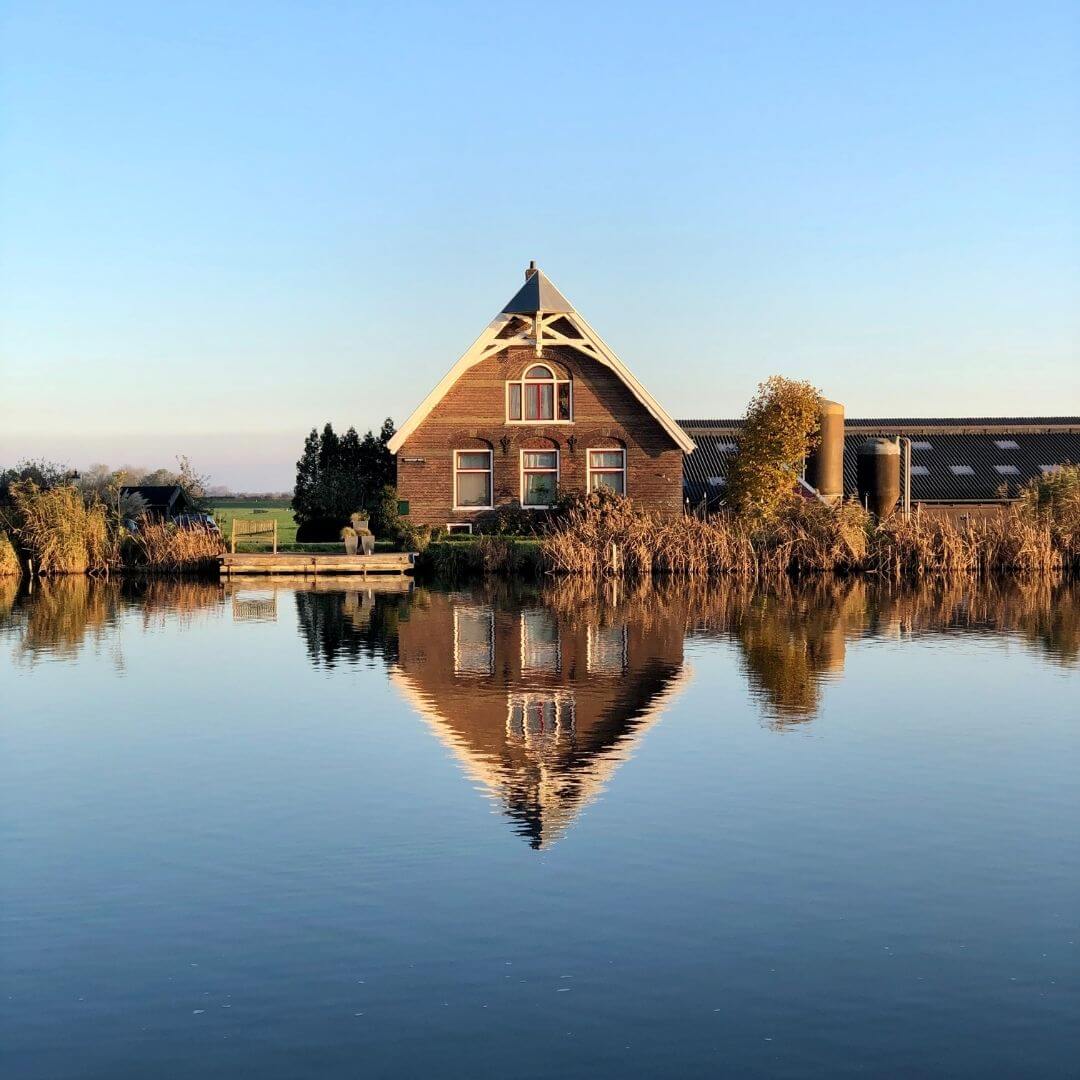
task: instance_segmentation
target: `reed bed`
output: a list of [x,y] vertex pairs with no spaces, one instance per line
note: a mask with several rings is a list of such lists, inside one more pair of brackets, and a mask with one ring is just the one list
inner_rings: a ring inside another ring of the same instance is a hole
[[202,573],[216,570],[218,557],[225,552],[225,545],[219,533],[208,528],[196,527],[181,528],[172,523],[145,518],[140,523],[137,532],[128,536],[124,545],[124,561],[127,566],[156,573]]
[[898,580],[917,576],[988,575],[999,573],[1042,573],[1080,569],[1080,514],[1070,523],[1059,510],[1034,510],[1025,501],[993,517],[960,521],[915,514],[907,518],[897,514],[879,523],[854,502],[833,508],[815,501],[793,501],[767,523],[724,511],[705,519],[690,516],[665,517],[637,510],[628,500],[606,497],[586,499],[571,507],[543,538],[541,553],[545,568],[552,573],[590,578],[670,576],[704,578],[734,575],[747,578],[822,573],[872,573]]
[[33,572],[39,574],[106,573],[115,558],[115,543],[110,534],[105,508],[100,502],[87,505],[76,487],[65,485],[43,489],[31,480],[11,485],[11,505],[5,515],[12,534]]
[[0,578],[17,578],[21,576],[21,566],[15,549],[6,531],[0,531]]

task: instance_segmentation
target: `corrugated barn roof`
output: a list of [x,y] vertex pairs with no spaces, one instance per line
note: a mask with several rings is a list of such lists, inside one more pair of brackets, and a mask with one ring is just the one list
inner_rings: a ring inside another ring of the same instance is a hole
[[[912,438],[912,500],[924,502],[991,502],[1016,496],[1022,486],[1058,465],[1080,462],[1080,418],[1076,417],[1044,418],[855,419],[845,423],[844,483],[846,495],[856,495],[856,461],[858,445],[870,437],[902,435]],[[692,505],[722,496],[730,464],[737,451],[737,436],[742,420],[679,421],[697,443],[697,450],[684,459],[684,492]]]

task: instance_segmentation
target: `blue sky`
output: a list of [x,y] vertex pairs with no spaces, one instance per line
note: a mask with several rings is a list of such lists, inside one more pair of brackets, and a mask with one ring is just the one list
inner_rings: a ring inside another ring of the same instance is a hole
[[288,488],[305,431],[326,421],[367,429],[389,415],[401,422],[518,286],[526,261],[534,258],[675,416],[738,415],[758,381],[775,372],[810,379],[856,415],[1080,413],[1080,6],[1074,3],[631,4],[25,3],[10,0],[0,8],[0,463],[31,454],[87,463],[169,464],[182,451],[225,484]]

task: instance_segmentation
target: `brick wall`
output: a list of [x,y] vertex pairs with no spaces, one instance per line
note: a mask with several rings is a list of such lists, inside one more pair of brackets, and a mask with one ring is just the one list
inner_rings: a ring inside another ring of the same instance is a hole
[[435,525],[472,520],[480,511],[454,510],[453,452],[457,450],[492,449],[494,502],[498,505],[520,500],[520,450],[525,449],[559,449],[560,492],[585,492],[587,450],[619,446],[626,449],[626,494],[646,509],[675,514],[682,510],[683,452],[612,371],[598,362],[567,347],[544,349],[543,361],[556,370],[558,378],[570,377],[573,381],[574,421],[561,424],[506,424],[505,419],[505,382],[520,377],[528,366],[538,362],[533,349],[516,347],[484,360],[465,372],[401,448],[397,456],[398,496],[410,504],[409,521]]

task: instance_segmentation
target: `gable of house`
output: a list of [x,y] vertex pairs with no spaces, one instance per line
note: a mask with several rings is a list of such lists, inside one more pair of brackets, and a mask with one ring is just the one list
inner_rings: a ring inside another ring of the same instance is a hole
[[682,457],[694,447],[692,439],[671,418],[540,271],[530,267],[526,282],[388,444],[397,457],[398,491],[410,519],[420,523],[468,526],[482,512],[514,502],[531,509],[551,505],[557,493],[583,492],[601,484],[624,492],[649,509],[674,513],[682,508]]

